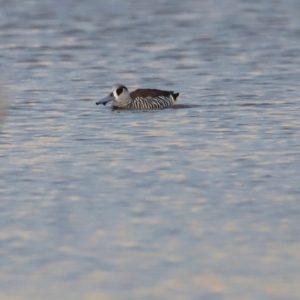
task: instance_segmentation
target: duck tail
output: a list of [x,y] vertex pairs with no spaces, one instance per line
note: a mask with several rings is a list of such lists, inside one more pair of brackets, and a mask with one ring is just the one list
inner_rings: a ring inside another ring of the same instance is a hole
[[178,96],[179,96],[180,93],[172,93],[172,98],[173,96],[174,101],[176,101]]

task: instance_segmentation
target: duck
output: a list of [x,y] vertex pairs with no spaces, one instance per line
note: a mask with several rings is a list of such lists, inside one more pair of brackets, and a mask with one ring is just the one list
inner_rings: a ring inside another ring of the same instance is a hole
[[163,109],[175,105],[178,97],[180,93],[174,93],[174,91],[168,91],[156,89],[138,89],[132,92],[128,91],[127,87],[121,84],[115,84],[112,89],[110,94],[96,103],[97,105],[101,104],[106,105],[107,103],[112,101],[112,107],[116,109],[144,110],[155,109]]

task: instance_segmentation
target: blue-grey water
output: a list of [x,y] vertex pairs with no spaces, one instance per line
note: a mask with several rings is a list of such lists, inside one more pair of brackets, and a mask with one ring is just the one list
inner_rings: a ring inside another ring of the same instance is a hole
[[[296,0],[209,0],[95,1],[0,0],[0,74],[2,95],[8,107],[0,131],[0,299],[82,299],[87,300],[118,299],[293,300],[300,299],[300,149],[300,2]],[[108,94],[114,82],[125,84],[130,90],[142,87],[159,88],[180,92],[177,109],[138,112],[130,111],[113,111],[107,106],[96,106],[95,102]]]

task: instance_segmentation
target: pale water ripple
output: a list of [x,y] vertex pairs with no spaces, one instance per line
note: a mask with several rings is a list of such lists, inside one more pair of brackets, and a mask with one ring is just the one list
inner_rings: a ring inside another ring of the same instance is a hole
[[[9,108],[0,132],[0,255],[0,299],[205,299],[209,300],[262,299],[295,300],[300,298],[300,204],[300,121],[299,116],[300,6],[297,0],[262,1],[233,0],[219,1],[109,1],[29,1],[2,0],[0,14],[0,62],[1,78]],[[121,82],[130,88],[147,87],[171,89],[181,93],[178,108],[149,112],[113,111],[108,107],[98,107],[94,103],[107,94],[115,82]]]

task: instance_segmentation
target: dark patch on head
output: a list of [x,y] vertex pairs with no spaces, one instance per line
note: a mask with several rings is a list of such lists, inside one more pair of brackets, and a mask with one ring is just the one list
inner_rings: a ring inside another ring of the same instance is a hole
[[123,87],[119,87],[116,91],[116,92],[118,96],[122,93],[123,89]]

